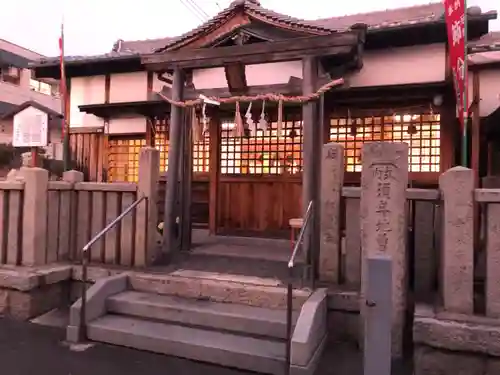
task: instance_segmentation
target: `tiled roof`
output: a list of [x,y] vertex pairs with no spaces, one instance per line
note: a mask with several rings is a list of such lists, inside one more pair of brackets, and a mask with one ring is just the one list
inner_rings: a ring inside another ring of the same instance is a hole
[[164,46],[173,39],[170,37],[164,37],[166,38],[149,39],[145,40],[125,41],[121,39],[116,42],[113,48],[113,52],[133,52],[137,53],[146,54],[153,53],[155,50]]
[[[122,58],[140,57],[140,52],[126,51],[121,52],[111,51],[113,52],[97,55],[88,55],[84,56],[80,55],[69,56],[65,56],[65,63],[68,64],[85,62],[98,61],[116,60]],[[55,57],[51,57],[43,58],[34,63],[30,64],[31,67],[58,64],[60,57],[59,56]]]
[[491,32],[474,41],[469,42],[469,47],[470,53],[468,57],[469,62],[475,65],[485,65],[500,62],[500,30],[495,32]]
[[469,45],[473,48],[471,49],[477,48],[481,48],[496,47],[500,48],[500,31],[494,31],[496,32],[491,32],[482,36],[482,37],[474,41],[469,42]]
[[[178,48],[194,38],[216,28],[237,12],[242,10],[251,18],[293,30],[306,32],[312,34],[322,35],[347,29],[356,24],[366,24],[369,31],[392,28],[410,25],[440,21],[445,16],[442,2],[387,10],[314,20],[304,20],[292,17],[263,8],[258,0],[234,0],[228,7],[200,26],[180,36],[145,40],[131,41],[118,40],[115,44],[111,53],[95,56],[76,56],[66,57],[66,62],[80,62],[132,57],[164,50]],[[484,13],[477,7],[472,7],[475,15],[487,15],[496,16],[496,12],[492,11]],[[48,65],[58,61],[58,57],[41,60],[39,64]]]

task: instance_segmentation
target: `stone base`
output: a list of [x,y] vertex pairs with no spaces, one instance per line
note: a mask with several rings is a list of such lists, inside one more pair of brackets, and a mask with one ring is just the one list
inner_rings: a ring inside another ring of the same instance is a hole
[[415,347],[414,358],[414,375],[500,375],[500,358],[492,357],[483,355],[464,352],[459,352],[447,351],[427,346],[420,345]]
[[69,301],[70,287],[71,267],[67,266],[58,266],[56,267],[47,267],[38,269],[18,267],[4,267],[0,268],[0,315],[20,320],[28,320],[54,309],[67,305]]
[[56,284],[45,286],[26,292],[22,292],[14,290],[4,289],[0,289],[0,315],[9,317],[20,320],[28,320],[54,309],[67,305],[69,293],[69,283],[65,282]]
[[415,375],[496,375],[500,374],[500,330],[499,320],[482,316],[466,315],[447,312],[431,306],[417,305],[413,327],[413,338],[415,346],[414,353],[414,361]]
[[360,332],[359,295],[358,291],[347,291],[331,289],[328,292],[328,323],[329,341],[335,342],[342,341],[347,341],[359,344],[361,336]]

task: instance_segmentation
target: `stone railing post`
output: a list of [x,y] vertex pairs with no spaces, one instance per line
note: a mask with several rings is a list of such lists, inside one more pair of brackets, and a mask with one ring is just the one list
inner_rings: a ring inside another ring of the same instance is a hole
[[136,245],[135,258],[134,262],[135,266],[143,267],[152,264],[158,255],[158,253],[161,249],[156,242],[157,237],[158,205],[158,186],[160,174],[160,159],[158,150],[150,147],[145,147],[140,151],[139,162],[138,197],[144,194],[148,200],[138,205],[136,213]]
[[[70,260],[76,260],[80,258],[77,252],[81,250],[77,248],[77,231],[78,227],[77,202],[77,192],[72,189],[69,202],[70,207],[69,212],[70,212],[69,219],[69,248],[67,251]],[[63,181],[70,183],[74,188],[74,184],[79,182],[83,182],[84,178],[84,173],[74,170],[73,170],[63,172]]]
[[23,212],[22,239],[22,264],[28,266],[34,266],[46,264],[47,260],[47,205],[49,172],[41,168],[30,168],[22,167],[21,172],[25,182]]
[[443,233],[440,277],[441,275],[442,294],[444,309],[451,312],[469,314],[473,313],[473,272],[474,266],[473,249],[474,226],[473,221],[474,175],[473,170],[463,167],[454,167],[442,174],[439,179],[440,189],[443,197],[444,205],[442,220],[443,224]]
[[339,282],[339,272],[340,246],[341,241],[340,234],[340,221],[341,223],[340,211],[342,190],[345,164],[344,159],[344,149],[341,144],[333,143],[328,143],[323,146],[322,154],[321,173],[321,185],[319,206],[312,209],[320,211],[320,235],[321,237],[319,259],[319,276],[322,281]]
[[[402,353],[404,320],[406,309],[407,288],[406,225],[406,191],[408,183],[408,145],[403,143],[375,142],[363,145],[362,154],[361,201],[360,206],[362,261],[361,304],[360,308],[362,315],[362,325],[365,325],[368,314],[367,305],[371,302],[366,300],[368,287],[367,262],[369,257],[381,255],[387,255],[392,262],[392,326],[391,331],[392,357],[400,357]],[[365,331],[364,327],[361,332]]]

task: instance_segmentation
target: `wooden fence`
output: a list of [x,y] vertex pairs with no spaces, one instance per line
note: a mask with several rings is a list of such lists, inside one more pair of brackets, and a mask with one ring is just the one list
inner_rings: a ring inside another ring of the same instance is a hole
[[85,181],[106,182],[107,180],[107,142],[106,138],[102,132],[96,134],[95,129],[88,130],[82,128],[79,133],[75,131],[70,134],[70,145],[72,168],[83,173]]
[[[407,188],[407,195],[407,247],[410,275],[409,281],[417,296],[423,298],[435,292],[437,287],[436,270],[440,248],[440,220],[441,206],[439,189],[423,189]],[[361,262],[362,258],[360,224],[360,207],[361,187],[343,187],[341,192],[342,200],[341,218],[342,228],[340,263],[340,278],[339,283],[348,287],[359,287],[361,283]]]
[[83,173],[76,171],[64,172],[63,181],[48,181],[48,171],[40,168],[21,168],[20,181],[4,181],[0,182],[0,264],[23,265],[40,265],[64,261],[80,261],[83,247],[98,233],[138,199],[144,197],[143,201],[103,237],[94,244],[90,250],[91,261],[95,263],[142,267],[152,263],[159,249],[156,245],[157,233],[157,190],[159,174],[159,156],[157,150],[146,148],[141,151],[139,179],[139,183],[107,183],[83,182]]
[[18,265],[22,263],[22,230],[23,220],[24,186],[24,182],[0,181],[0,212],[2,225],[0,229],[0,264]]

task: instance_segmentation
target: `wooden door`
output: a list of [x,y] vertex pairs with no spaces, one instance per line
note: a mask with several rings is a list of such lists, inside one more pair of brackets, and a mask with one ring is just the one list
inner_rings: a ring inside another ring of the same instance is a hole
[[289,219],[301,216],[301,198],[302,194],[301,181],[302,157],[302,123],[300,113],[287,115],[280,130],[276,122],[269,123],[266,131],[261,129],[254,131],[247,129],[246,137],[235,136],[234,124],[228,121],[221,124],[220,158],[220,174],[217,204],[217,230],[219,234],[260,236],[267,237],[289,237]]

